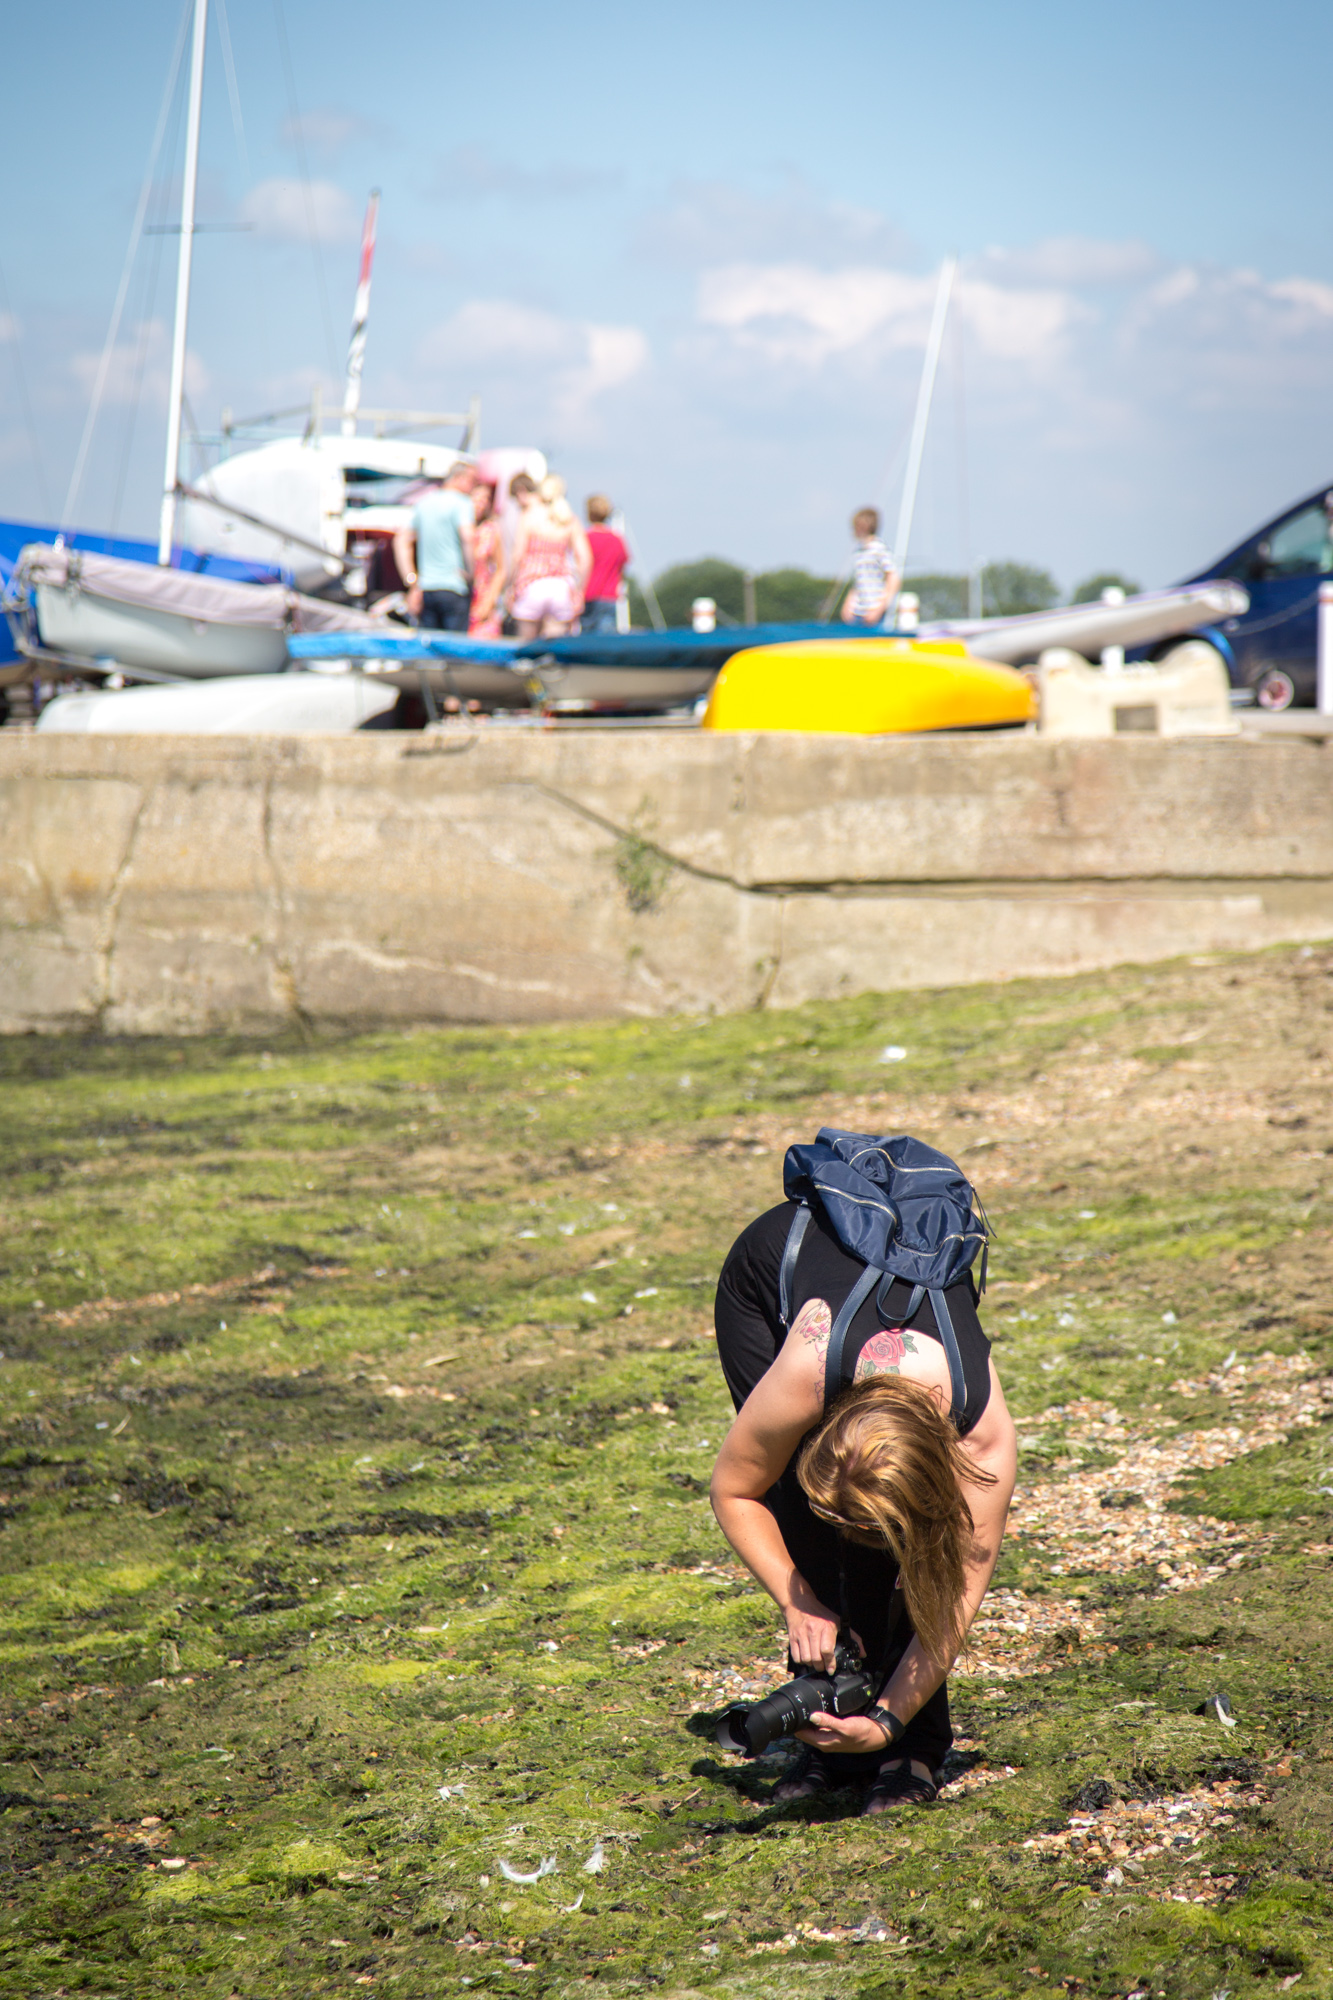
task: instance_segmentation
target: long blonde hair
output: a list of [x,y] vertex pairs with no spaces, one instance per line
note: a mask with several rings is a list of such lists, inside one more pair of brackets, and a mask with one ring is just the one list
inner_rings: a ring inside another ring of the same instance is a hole
[[552,521],[562,526],[567,525],[573,518],[573,511],[565,497],[567,484],[559,474],[549,473],[542,480],[538,488],[539,497],[546,507]]
[[938,1662],[949,1664],[966,1639],[961,1608],[968,1560],[973,1554],[976,1527],[961,1484],[992,1485],[995,1477],[976,1466],[962,1448],[954,1428],[925,1387],[898,1376],[880,1375],[851,1388],[839,1398],[801,1452],[796,1473],[815,1513],[858,1542],[888,1548],[898,1565],[908,1611],[924,1649]]

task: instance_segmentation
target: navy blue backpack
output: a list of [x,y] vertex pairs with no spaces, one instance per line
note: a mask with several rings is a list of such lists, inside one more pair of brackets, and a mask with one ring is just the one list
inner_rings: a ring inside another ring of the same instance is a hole
[[962,1361],[945,1294],[981,1258],[979,1290],[985,1290],[988,1239],[993,1234],[972,1186],[952,1159],[908,1134],[871,1137],[823,1127],[812,1144],[789,1147],[784,1164],[784,1193],[800,1205],[791,1225],[780,1266],[779,1309],[784,1333],[788,1326],[793,1275],[813,1204],[817,1200],[839,1245],[866,1267],[833,1323],[825,1367],[825,1402],[830,1403],[843,1387],[842,1360],[847,1334],[863,1302],[875,1287],[881,1313],[894,1278],[906,1280],[914,1289],[900,1323],[908,1324],[928,1296],[948,1361],[955,1422],[961,1419],[967,1397]]

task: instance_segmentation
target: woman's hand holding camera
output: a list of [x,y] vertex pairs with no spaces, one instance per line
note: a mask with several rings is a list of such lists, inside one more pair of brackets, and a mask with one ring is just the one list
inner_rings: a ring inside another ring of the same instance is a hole
[[884,1730],[866,1715],[836,1716],[823,1713],[796,1732],[797,1739],[827,1753],[865,1753],[884,1752],[887,1748]]
[[790,1656],[795,1666],[833,1672],[839,1627],[838,1618],[817,1599],[803,1579],[798,1578],[792,1600],[784,1606]]
[[[787,1627],[790,1657],[795,1666],[830,1673],[834,1671],[839,1628],[838,1618],[815,1595],[803,1578],[794,1576],[792,1596],[783,1608]],[[863,1654],[865,1649],[859,1634],[853,1631],[850,1635]]]

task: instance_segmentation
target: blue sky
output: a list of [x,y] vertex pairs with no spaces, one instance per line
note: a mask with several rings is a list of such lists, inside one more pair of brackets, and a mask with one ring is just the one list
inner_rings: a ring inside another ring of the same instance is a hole
[[[203,138],[201,220],[249,227],[200,237],[191,332],[191,400],[201,424],[302,398],[317,375],[338,395],[366,191],[384,189],[364,399],[446,410],[482,394],[484,442],[540,444],[580,495],[600,487],[624,504],[647,568],[713,551],[756,565],[839,566],[852,507],[879,499],[892,522],[935,273],[946,252],[963,258],[926,457],[912,567],[1011,557],[1048,564],[1065,585],[1105,565],[1157,584],[1201,565],[1278,507],[1333,475],[1333,124],[1326,105],[1333,16],[1326,5],[1073,4],[796,7],[787,0],[598,9],[281,1],[296,100],[289,94],[274,0],[231,0],[228,15],[246,152],[238,145],[214,0]],[[176,0],[126,0],[111,10],[30,8],[7,28],[10,188],[0,304],[0,513],[48,519],[61,513],[182,15]],[[75,516],[80,526],[154,530],[175,240],[143,241]],[[173,115],[153,210],[170,201],[182,120]]]

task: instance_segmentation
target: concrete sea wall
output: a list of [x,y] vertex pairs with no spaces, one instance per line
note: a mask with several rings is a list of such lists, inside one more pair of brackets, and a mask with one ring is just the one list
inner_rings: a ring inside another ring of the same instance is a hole
[[1124,961],[1333,936],[1333,747],[1307,738],[1051,742],[1021,735],[893,739],[481,728],[425,735],[269,739],[64,737],[0,732],[0,1028],[192,1033],[214,1028],[268,1029],[296,1015],[317,1021],[520,1021],[782,1005],[854,992],[1076,971]]

